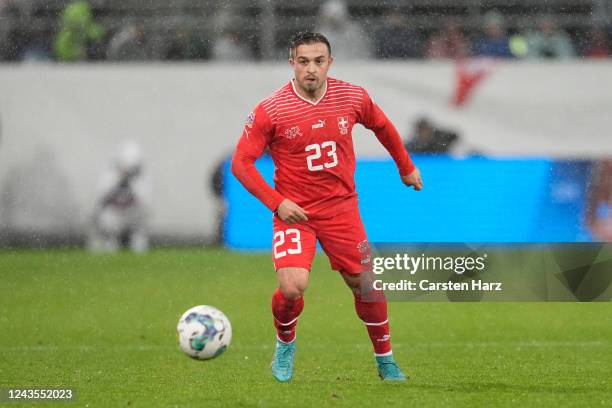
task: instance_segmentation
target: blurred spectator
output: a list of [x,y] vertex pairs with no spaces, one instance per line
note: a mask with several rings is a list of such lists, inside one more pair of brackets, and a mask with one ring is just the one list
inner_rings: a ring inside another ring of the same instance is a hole
[[490,12],[484,16],[484,35],[475,42],[474,54],[480,56],[484,56],[496,58],[509,58],[514,57],[510,49],[509,40],[504,27],[503,17],[499,14],[495,12]]
[[48,42],[49,34],[42,31],[35,31],[30,33],[27,37],[26,45],[24,46],[22,58],[24,62],[39,62],[51,60],[51,54],[50,45]]
[[188,59],[188,55],[189,35],[186,30],[182,29],[177,29],[172,36],[168,46],[165,51],[164,55],[164,59],[169,60],[184,60]]
[[150,183],[144,172],[142,152],[139,145],[134,142],[128,141],[121,146],[112,167],[101,176],[97,201],[93,216],[93,223],[88,245],[91,250],[101,252],[116,251],[125,245],[135,252],[145,252],[148,248],[148,222],[150,199]]
[[11,27],[10,26],[10,17],[11,12],[8,0],[0,0],[0,61],[8,59],[9,37]]
[[216,206],[216,217],[215,234],[213,240],[213,244],[222,246],[225,241],[224,234],[224,228],[227,209],[227,205],[225,199],[225,190],[224,186],[225,172],[225,168],[228,161],[231,162],[232,156],[231,153],[224,156],[222,160],[218,162],[212,175],[210,178],[210,188],[215,196]]
[[587,45],[583,51],[583,56],[590,58],[606,58],[611,56],[610,47],[609,45],[606,31],[600,27],[593,27],[589,33],[588,41]]
[[595,163],[592,172],[589,195],[587,203],[586,220],[594,241],[605,242],[612,242],[612,160],[602,160]]
[[337,58],[344,61],[358,59],[364,59],[372,57],[372,44],[359,25],[351,21],[345,1],[341,0],[328,0],[320,7],[318,18],[319,23],[315,30],[326,36],[332,45],[332,55]]
[[19,3],[18,0],[0,0],[0,60],[15,61],[20,61],[23,57],[24,50],[27,44],[27,29],[21,24],[27,17],[28,8]]
[[393,10],[387,15],[386,19],[376,33],[376,51],[377,57],[389,59],[406,58],[417,58],[422,57],[421,42],[417,32],[409,26],[407,18],[397,10]]
[[4,48],[2,59],[9,61],[20,61],[23,59],[24,51],[25,51],[28,39],[28,35],[27,31],[23,28],[17,25],[11,27],[6,38]]
[[213,57],[218,60],[225,61],[240,61],[252,59],[253,55],[251,51],[242,40],[240,32],[234,29],[223,29],[220,37],[216,41],[213,48]]
[[57,35],[53,46],[55,58],[59,61],[64,62],[73,62],[86,60],[88,56],[88,50],[91,44],[101,42],[105,34],[104,28],[99,24],[94,21],[92,12],[89,3],[84,0],[72,1],[67,5],[60,19],[60,30]]
[[426,54],[427,59],[428,58],[459,59],[469,57],[470,47],[469,43],[464,34],[462,27],[456,20],[450,19],[445,21],[443,30],[433,33],[429,38],[427,43]]
[[426,153],[437,154],[449,152],[453,146],[459,139],[458,135],[454,132],[438,129],[428,118],[422,117],[415,122],[414,137],[405,143],[406,149],[411,153]]
[[200,32],[190,33],[184,29],[180,28],[175,31],[175,32],[164,54],[164,59],[169,60],[202,60],[211,58],[210,51],[206,37]]
[[107,53],[107,57],[109,60],[120,61],[145,61],[150,59],[150,54],[147,49],[145,29],[141,23],[136,23],[125,26],[116,33],[110,40]]
[[575,54],[572,43],[569,37],[564,31],[559,29],[551,18],[547,17],[541,20],[538,32],[530,33],[527,37],[527,58],[557,59],[567,59],[573,57]]

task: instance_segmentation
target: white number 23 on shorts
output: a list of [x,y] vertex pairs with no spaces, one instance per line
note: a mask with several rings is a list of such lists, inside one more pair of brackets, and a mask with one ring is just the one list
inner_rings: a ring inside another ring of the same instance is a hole
[[[288,254],[300,254],[302,251],[300,237],[300,230],[292,228],[284,231],[279,231],[274,234],[274,243],[273,248],[274,258],[277,259],[285,256]],[[286,241],[294,244],[285,250],[279,251],[279,248],[284,245]]]

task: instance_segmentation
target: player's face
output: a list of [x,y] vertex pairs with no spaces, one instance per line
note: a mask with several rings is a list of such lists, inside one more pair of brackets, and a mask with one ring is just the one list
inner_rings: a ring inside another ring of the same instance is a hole
[[294,71],[296,83],[304,91],[309,94],[315,94],[324,87],[327,77],[327,73],[333,61],[333,59],[329,53],[327,46],[323,43],[316,43],[312,44],[303,44],[298,46],[295,51],[295,55],[289,61]]

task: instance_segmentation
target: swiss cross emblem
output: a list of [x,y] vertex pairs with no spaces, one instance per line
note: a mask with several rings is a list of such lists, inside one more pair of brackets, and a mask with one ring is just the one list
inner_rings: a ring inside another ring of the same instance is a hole
[[337,118],[338,124],[339,129],[341,133],[342,134],[347,134],[349,129],[349,124],[348,117],[344,116],[340,116]]
[[361,254],[361,258],[360,262],[362,265],[366,265],[370,263],[371,261],[371,256],[370,245],[367,239],[358,243],[357,248],[360,254]]
[[302,136],[302,132],[300,128],[298,126],[294,126],[294,127],[286,129],[284,133],[284,137],[291,140],[291,139],[295,139],[297,137]]
[[370,249],[370,245],[368,241],[369,240],[364,240],[360,242],[359,242],[357,246],[359,252],[363,254],[363,253],[367,253]]

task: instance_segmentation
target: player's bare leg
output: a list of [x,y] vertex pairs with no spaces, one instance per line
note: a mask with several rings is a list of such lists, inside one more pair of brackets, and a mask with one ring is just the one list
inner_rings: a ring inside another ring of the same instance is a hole
[[272,297],[272,311],[274,318],[274,322],[277,332],[276,346],[272,364],[272,372],[274,377],[279,381],[284,382],[289,381],[292,377],[294,363],[296,328],[298,318],[304,306],[303,294],[308,284],[309,273],[308,269],[295,267],[286,267],[277,269],[277,275],[279,286],[274,293]]
[[[387,309],[387,303],[383,292],[379,291],[375,292],[370,284],[362,281],[370,279],[368,273],[354,274],[350,274],[343,272],[341,274],[347,285],[352,290],[355,301],[355,307],[357,314],[366,326],[368,333],[373,345],[379,376],[386,381],[406,381],[405,376],[395,361],[392,354]],[[366,292],[369,288],[370,292]]]

